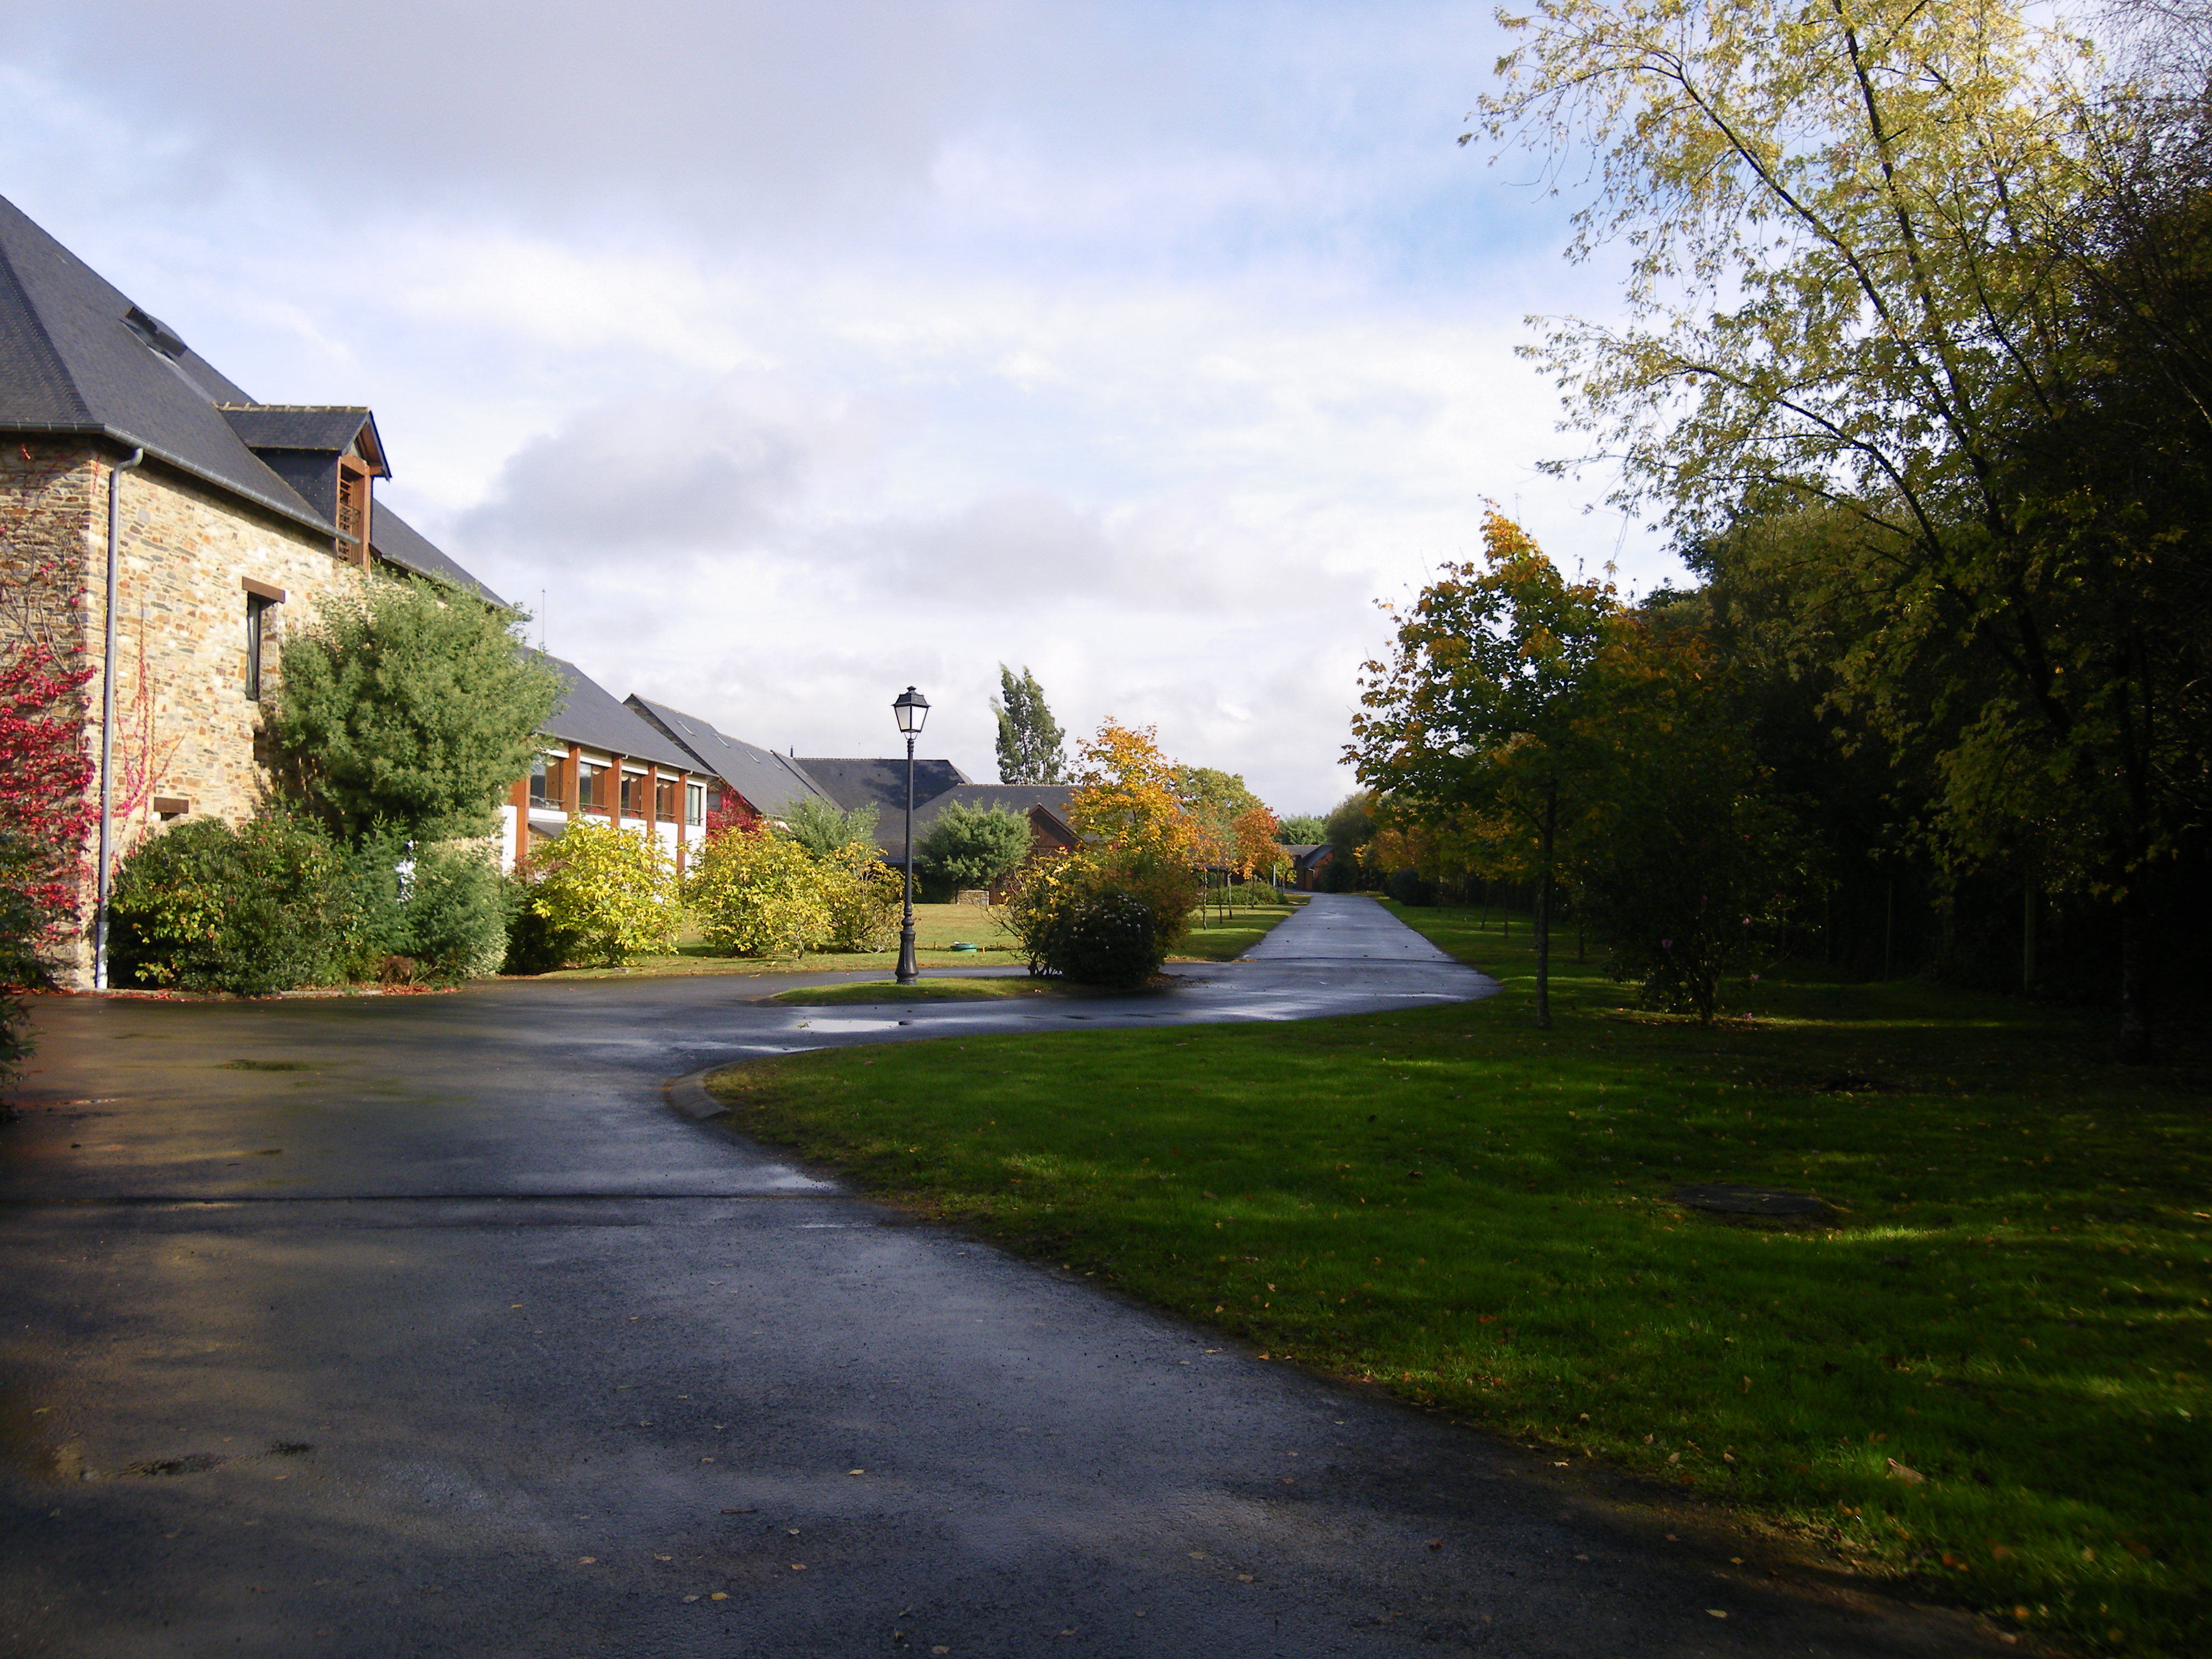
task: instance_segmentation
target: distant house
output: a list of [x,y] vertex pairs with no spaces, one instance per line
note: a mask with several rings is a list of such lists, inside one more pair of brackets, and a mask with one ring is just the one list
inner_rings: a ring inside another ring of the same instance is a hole
[[562,704],[544,728],[547,744],[528,778],[517,781],[503,811],[502,855],[508,867],[577,822],[597,821],[653,835],[660,841],[681,874],[688,866],[690,849],[702,836],[709,791],[696,759],[628,703],[617,700],[570,662],[545,658],[567,683]]
[[[356,583],[372,568],[414,574],[491,599],[484,588],[375,498],[376,484],[392,475],[384,439],[368,408],[263,403],[228,380],[166,325],[115,289],[5,200],[0,200],[0,646],[49,642],[64,659],[113,677],[114,843],[119,854],[161,825],[205,816],[238,823],[253,813],[270,782],[256,740],[276,684],[276,649],[284,618]],[[86,753],[101,750],[101,678],[95,678],[79,703]],[[88,982],[89,945],[56,966],[70,981]],[[117,580],[111,605],[106,578],[112,503]],[[109,665],[104,641],[112,619],[118,651]]]
[[689,756],[705,785],[706,810],[709,815],[729,811],[745,819],[780,823],[801,799],[830,799],[793,758],[726,735],[702,718],[634,695],[625,700],[629,708]]
[[[974,783],[950,760],[916,760],[914,824],[917,843],[945,808],[956,802],[971,807],[997,807],[1030,818],[1033,852],[1073,848],[1079,838],[1067,823],[1069,787],[988,785]],[[883,759],[798,757],[794,763],[844,811],[874,805],[878,811],[878,839],[885,861],[896,865],[905,860],[906,763],[902,757]]]
[[1291,855],[1293,873],[1291,884],[1300,890],[1312,891],[1317,888],[1321,871],[1331,859],[1332,848],[1325,844],[1287,844],[1284,850]]

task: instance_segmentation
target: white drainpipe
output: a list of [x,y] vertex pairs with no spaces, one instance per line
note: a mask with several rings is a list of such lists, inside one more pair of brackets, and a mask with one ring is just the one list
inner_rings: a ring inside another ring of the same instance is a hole
[[106,576],[106,598],[98,840],[97,903],[95,923],[94,979],[95,989],[108,989],[107,958],[110,902],[112,881],[112,830],[113,740],[116,694],[117,601],[118,586],[119,489],[121,474],[141,465],[145,453],[142,447],[111,470],[108,488]]

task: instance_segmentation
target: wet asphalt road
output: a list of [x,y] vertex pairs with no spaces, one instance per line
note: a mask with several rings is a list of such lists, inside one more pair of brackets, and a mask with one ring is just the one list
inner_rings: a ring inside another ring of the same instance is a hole
[[1069,1003],[795,1010],[751,1002],[787,981],[734,977],[485,985],[447,997],[212,1004],[49,999],[25,1119],[0,1131],[0,1653],[77,1656],[1208,1655],[1954,1653],[1982,1646],[1964,1621],[1873,1601],[1786,1564],[1777,1579],[1626,1487],[1249,1353],[1057,1273],[899,1217],[668,1108],[664,1079],[744,1054],[996,1030],[1315,1017],[1468,999],[1491,988],[1360,899],[1319,899],[1243,963],[1200,969],[1168,995]]

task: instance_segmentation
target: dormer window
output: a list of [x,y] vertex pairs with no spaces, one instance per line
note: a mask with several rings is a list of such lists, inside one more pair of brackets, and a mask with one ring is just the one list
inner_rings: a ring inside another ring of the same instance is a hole
[[341,537],[338,555],[367,568],[370,559],[371,476],[367,467],[350,455],[340,459],[334,518]]

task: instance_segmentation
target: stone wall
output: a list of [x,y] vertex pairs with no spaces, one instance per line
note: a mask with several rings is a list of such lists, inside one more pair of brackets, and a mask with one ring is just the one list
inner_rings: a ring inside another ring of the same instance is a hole
[[[120,494],[114,787],[117,855],[161,826],[155,801],[187,801],[189,815],[243,822],[262,801],[268,781],[255,745],[265,708],[275,695],[283,635],[307,623],[319,598],[362,580],[361,570],[334,556],[330,539],[246,504],[153,461],[123,476]],[[9,568],[27,569],[43,560],[52,571],[0,617],[0,638],[21,638],[27,617],[63,628],[83,664],[99,670],[103,656],[106,480],[116,457],[84,444],[11,444],[0,465],[0,518]],[[246,696],[246,580],[285,592],[264,624],[261,702]],[[100,681],[86,687],[83,729],[88,754],[99,752]],[[68,979],[88,983],[89,945],[60,965]]]

